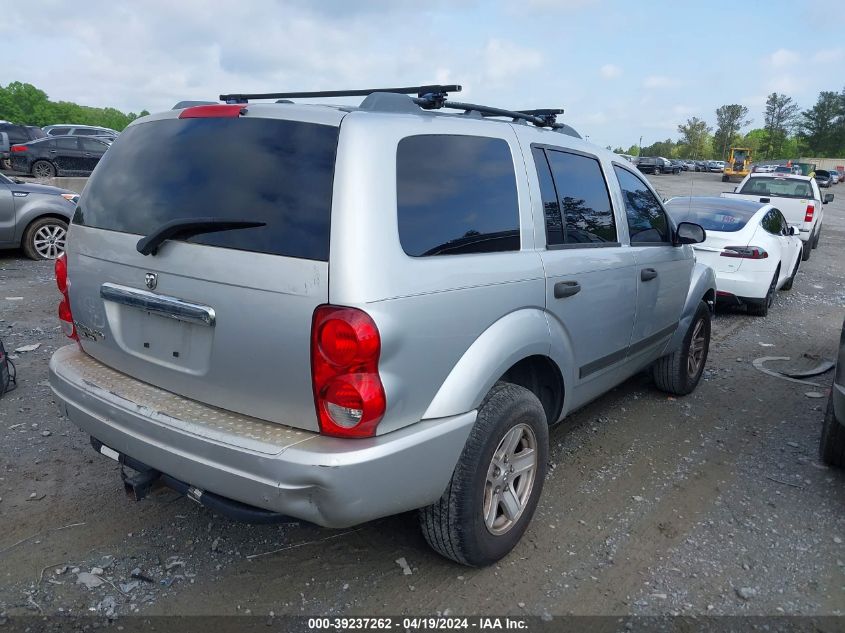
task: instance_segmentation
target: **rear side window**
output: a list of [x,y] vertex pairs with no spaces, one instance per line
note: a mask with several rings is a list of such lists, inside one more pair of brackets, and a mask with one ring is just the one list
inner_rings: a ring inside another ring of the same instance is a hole
[[59,137],[49,141],[55,148],[62,150],[78,150],[78,143],[76,137]]
[[49,135],[52,136],[64,135],[69,134],[70,128],[66,127],[60,127],[58,128],[51,128],[49,131]]
[[406,254],[416,257],[424,256],[515,251],[520,249],[519,210],[513,159],[508,144],[502,139],[454,135],[420,135],[404,138],[399,142],[397,152],[397,212],[400,242]]
[[81,198],[73,222],[77,224],[146,236],[163,224],[176,219],[213,218],[264,222],[265,226],[189,236],[185,241],[212,246],[316,260],[328,261],[333,176],[339,128],[303,122],[243,117],[239,118],[169,119],[131,126],[118,137],[100,161]]
[[[562,244],[575,245],[617,244],[617,236],[611,203],[603,174],[598,161],[588,156],[550,149],[533,148],[534,157],[540,179],[546,219],[547,243],[551,245]],[[551,169],[551,181],[548,173]]]
[[670,239],[669,221],[660,203],[641,179],[621,167],[614,167],[619,182],[626,208],[626,213],[631,245],[644,244],[669,243]]
[[784,226],[782,222],[782,217],[779,211],[773,209],[768,212],[761,221],[761,226],[768,232],[774,235],[781,235],[784,231]]
[[74,128],[74,135],[81,136],[91,136],[96,135],[100,133],[97,129],[85,128]]
[[104,143],[95,139],[89,138],[82,138],[80,140],[82,147],[84,151],[99,153],[105,152],[105,150],[109,147]]

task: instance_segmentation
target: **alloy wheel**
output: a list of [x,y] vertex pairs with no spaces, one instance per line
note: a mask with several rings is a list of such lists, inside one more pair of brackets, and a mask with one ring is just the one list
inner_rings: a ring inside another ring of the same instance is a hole
[[530,499],[537,472],[537,440],[534,432],[528,424],[520,423],[511,428],[505,435],[494,452],[488,468],[483,494],[482,514],[486,527],[491,534],[498,536],[506,533],[514,526],[522,515]]
[[66,229],[59,225],[55,224],[49,224],[41,227],[36,231],[33,240],[33,244],[36,251],[40,256],[46,259],[55,259],[64,252],[66,240]]
[[705,323],[703,319],[699,319],[694,329],[688,352],[687,367],[689,376],[694,378],[699,372],[703,362],[706,345],[706,338]]

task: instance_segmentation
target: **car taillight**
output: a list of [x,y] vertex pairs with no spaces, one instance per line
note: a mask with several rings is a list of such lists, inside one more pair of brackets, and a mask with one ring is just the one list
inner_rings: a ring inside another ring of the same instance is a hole
[[58,310],[58,315],[65,335],[74,340],[79,341],[74,322],[69,300],[67,270],[67,263],[66,254],[62,253],[55,261],[55,271],[57,288],[62,295],[62,300],[59,305]]
[[381,348],[380,334],[374,321],[367,313],[359,309],[339,306],[323,305],[315,310],[312,323],[311,342],[312,383],[316,410],[321,433],[339,437],[372,437],[386,409],[386,398],[378,370],[378,364]]
[[235,104],[210,104],[190,107],[183,110],[179,115],[179,119],[196,118],[237,118],[246,112],[246,106]]
[[13,153],[20,153],[28,151],[27,147],[23,145],[14,145],[9,149]]
[[741,258],[750,259],[763,259],[768,258],[768,253],[763,248],[755,246],[726,246],[720,254],[723,257]]
[[808,204],[806,208],[804,222],[813,222],[814,212],[815,209],[813,204]]

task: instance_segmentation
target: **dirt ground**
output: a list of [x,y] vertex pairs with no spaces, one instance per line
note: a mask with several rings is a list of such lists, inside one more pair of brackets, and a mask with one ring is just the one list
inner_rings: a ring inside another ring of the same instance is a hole
[[[55,319],[58,298],[50,262],[31,262],[15,252],[0,253],[0,336],[10,350],[39,342],[39,349],[16,354],[20,387],[0,401],[0,615],[47,614],[455,614],[538,615],[591,614],[845,614],[845,473],[826,468],[818,459],[818,438],[832,373],[813,379],[819,386],[792,383],[762,374],[751,362],[763,356],[790,357],[782,366],[808,366],[835,353],[845,305],[845,185],[831,189],[838,199],[827,206],[820,247],[800,270],[793,290],[780,293],[767,319],[753,318],[741,311],[721,311],[714,320],[712,345],[704,380],[693,395],[676,399],[657,392],[646,375],[637,376],[573,415],[552,433],[551,469],[534,523],[513,554],[488,569],[463,569],[428,550],[411,512],[341,532],[305,525],[249,526],[233,523],[167,491],[137,503],[125,498],[116,464],[94,453],[85,435],[60,416],[46,377],[49,354],[66,343]],[[718,193],[728,188],[715,173],[653,177],[663,195]]]

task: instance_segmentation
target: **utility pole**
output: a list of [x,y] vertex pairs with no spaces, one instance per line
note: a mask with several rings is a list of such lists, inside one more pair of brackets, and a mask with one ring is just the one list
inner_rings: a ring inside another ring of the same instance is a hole
[[638,150],[638,157],[642,155],[642,137],[641,135],[639,139]]

